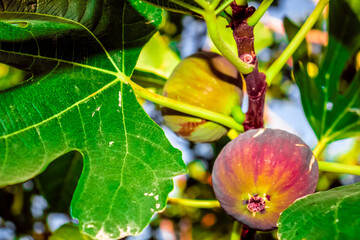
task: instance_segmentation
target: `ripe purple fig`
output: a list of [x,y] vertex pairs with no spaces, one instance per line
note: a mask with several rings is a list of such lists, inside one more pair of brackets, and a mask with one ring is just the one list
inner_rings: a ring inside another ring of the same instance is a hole
[[280,214],[292,203],[297,199],[314,192],[318,181],[318,164],[310,148],[298,137],[285,131],[276,129],[254,129],[241,134],[225,146],[220,153],[217,158],[214,165],[212,178],[213,186],[216,196],[224,210],[231,216],[251,228],[263,231],[275,229]]
[[[224,57],[215,53],[207,52],[200,52],[183,59],[176,67],[166,83],[163,90],[163,95],[181,102],[190,104],[227,115],[230,115],[235,107],[239,108],[242,97],[242,91],[240,88],[242,81],[237,69]],[[227,133],[227,129],[222,125],[192,116],[187,115],[167,108],[162,108],[165,124],[176,133],[186,139],[196,142],[210,142],[218,139]]]

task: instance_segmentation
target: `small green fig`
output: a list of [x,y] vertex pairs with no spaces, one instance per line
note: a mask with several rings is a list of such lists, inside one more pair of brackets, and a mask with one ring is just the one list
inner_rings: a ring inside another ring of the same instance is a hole
[[213,167],[212,180],[215,194],[223,209],[231,216],[251,228],[263,231],[275,229],[280,214],[292,203],[297,199],[314,192],[318,181],[318,164],[310,148],[298,137],[285,131],[276,129],[254,129],[241,134],[225,146],[218,156]]
[[[231,114],[234,108],[240,106],[242,97],[242,91],[240,88],[242,81],[237,69],[224,57],[215,53],[207,52],[200,52],[183,59],[175,68],[165,85],[163,91],[163,95],[172,99],[227,115]],[[217,140],[227,133],[227,129],[223,126],[219,124],[175,111],[167,108],[162,108],[165,124],[176,133],[184,138],[194,142],[209,142]]]

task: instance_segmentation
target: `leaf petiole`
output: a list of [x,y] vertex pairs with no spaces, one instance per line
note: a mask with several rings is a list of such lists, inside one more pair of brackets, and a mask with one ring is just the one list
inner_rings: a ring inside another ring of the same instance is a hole
[[208,2],[204,0],[193,0],[205,10],[209,8],[213,8],[212,7],[209,2]]
[[220,5],[215,11],[215,15],[217,15],[229,6],[230,3],[234,1],[232,0],[225,0],[224,2],[220,4]]
[[[328,162],[322,161],[318,161],[319,170],[328,172],[339,173],[345,174],[360,175],[360,166],[338,163]],[[328,145],[329,141],[327,138],[323,138],[319,140],[319,141],[315,148],[314,147],[313,153],[318,160],[326,148],[327,144]]]
[[360,175],[360,166],[354,165],[345,164],[329,162],[319,161],[318,160],[319,170],[329,172],[345,174]]
[[248,74],[252,72],[254,68],[254,65],[248,64],[242,61],[226,44],[221,37],[217,24],[217,21],[216,16],[214,10],[207,8],[205,13],[203,16],[206,22],[208,30],[209,35],[214,44],[217,48],[222,54],[225,57],[235,66],[240,73],[244,74]]
[[328,139],[324,138],[321,138],[318,142],[316,146],[313,150],[313,153],[318,160],[320,158],[322,154],[329,142]]
[[172,2],[180,6],[188,9],[194,12],[200,14],[198,15],[203,15],[204,13],[204,11],[203,10],[192,5],[186,3],[180,0],[169,0]]
[[266,72],[266,78],[268,86],[272,84],[271,83],[274,78],[280,71],[287,61],[293,54],[300,45],[301,43],[305,38],[307,34],[311,29],[313,27],[317,20],[321,15],[326,5],[328,4],[329,0],[320,0],[314,10],[306,21],[289,44],[287,47],[276,61],[270,66]]
[[131,77],[132,81],[136,82],[137,83],[143,87],[148,87],[163,88],[166,82],[166,78],[164,78],[158,75],[151,72],[144,71],[135,69]]
[[201,208],[220,208],[220,203],[216,200],[195,200],[191,199],[175,198],[168,198],[168,204],[176,204],[190,207]]
[[250,16],[247,20],[248,25],[250,26],[254,26],[258,23],[261,18],[265,13],[270,6],[272,4],[273,0],[263,0],[259,7],[257,9],[252,16]]
[[143,88],[137,84],[130,80],[126,82],[129,83],[137,95],[148,100],[163,106],[188,114],[222,124],[223,125],[230,128],[233,128],[241,132],[245,131],[244,130],[243,126],[236,121],[231,117],[215,112],[205,109],[188,104],[177,101],[157,94]]
[[219,4],[221,0],[213,0],[210,5],[212,9],[216,9]]

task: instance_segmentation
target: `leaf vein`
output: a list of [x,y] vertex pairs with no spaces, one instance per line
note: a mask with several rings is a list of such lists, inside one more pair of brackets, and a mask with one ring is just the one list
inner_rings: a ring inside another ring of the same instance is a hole
[[24,15],[28,14],[31,15],[35,15],[44,16],[52,18],[57,18],[62,20],[66,22],[70,22],[71,23],[79,26],[85,30],[90,34],[103,50],[107,57],[114,67],[116,69],[117,73],[121,73],[123,71],[120,71],[113,59],[110,55],[109,53],[99,39],[95,36],[93,32],[91,31],[84,25],[79,22],[66,18],[54,15],[43,14],[37,13],[33,13],[29,12],[25,14],[26,13],[20,12],[10,12],[4,11],[1,13],[11,13],[9,14],[19,13]]
[[8,53],[17,55],[33,57],[34,58],[38,58],[53,61],[55,61],[81,67],[90,69],[108,74],[116,76],[117,76],[120,74],[115,72],[107,70],[92,66],[84,64],[74,62],[66,60],[59,59],[42,56],[32,55],[34,54],[21,53],[0,49],[0,52]]
[[18,134],[26,131],[30,129],[41,125],[53,119],[58,117],[67,112],[75,107],[78,107],[79,109],[78,105],[85,102],[95,95],[96,95],[100,93],[106,89],[119,82],[120,80],[121,79],[117,78],[116,79],[112,81],[97,91],[90,95],[77,102],[63,110],[56,114],[42,121],[22,129],[17,131],[15,131],[6,135],[0,136],[0,139],[7,138]]
[[5,139],[5,152],[4,161],[1,168],[0,175],[3,175],[3,172],[5,168],[5,166],[8,160],[8,148],[9,150],[8,145],[8,141],[9,140]]

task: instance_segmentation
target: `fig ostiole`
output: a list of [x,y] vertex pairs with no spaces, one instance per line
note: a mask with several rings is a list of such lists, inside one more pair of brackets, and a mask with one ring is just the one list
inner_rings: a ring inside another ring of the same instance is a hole
[[[215,53],[207,52],[200,52],[183,59],[176,67],[166,83],[163,90],[163,95],[172,99],[226,115],[232,115],[234,108],[241,106],[242,96],[242,91],[240,87],[243,84],[241,78],[236,68],[224,57]],[[191,141],[198,142],[209,142],[217,140],[226,134],[227,130],[224,126],[213,122],[192,116],[169,110],[168,108],[162,108],[165,124],[176,133],[180,136]]]
[[253,229],[264,231],[275,229],[280,214],[291,204],[297,199],[305,196],[314,192],[318,181],[318,164],[311,150],[300,138],[295,135],[279,129],[254,129],[241,134],[225,146],[218,156],[213,167],[212,180],[215,194],[223,209],[232,217]]

